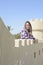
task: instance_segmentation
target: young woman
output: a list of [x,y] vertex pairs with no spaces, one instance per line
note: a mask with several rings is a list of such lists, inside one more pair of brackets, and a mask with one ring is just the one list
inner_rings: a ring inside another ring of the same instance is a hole
[[24,28],[21,32],[21,39],[35,39],[32,34],[32,27],[30,22],[28,21],[26,21],[24,27]]

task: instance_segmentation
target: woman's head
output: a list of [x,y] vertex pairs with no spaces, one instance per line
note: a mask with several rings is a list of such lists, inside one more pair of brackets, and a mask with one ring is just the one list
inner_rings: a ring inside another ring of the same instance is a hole
[[32,27],[30,22],[28,21],[26,21],[25,24],[25,26],[24,26],[27,31],[28,29],[28,32],[32,32]]

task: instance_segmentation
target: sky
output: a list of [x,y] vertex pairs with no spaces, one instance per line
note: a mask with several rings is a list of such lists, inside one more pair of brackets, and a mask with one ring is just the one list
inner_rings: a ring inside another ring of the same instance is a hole
[[5,24],[7,26],[11,26],[11,33],[13,34],[17,34],[18,33],[23,29],[25,21],[28,21],[26,20],[30,21],[32,19],[42,19],[43,17],[43,0],[0,0],[0,16]]

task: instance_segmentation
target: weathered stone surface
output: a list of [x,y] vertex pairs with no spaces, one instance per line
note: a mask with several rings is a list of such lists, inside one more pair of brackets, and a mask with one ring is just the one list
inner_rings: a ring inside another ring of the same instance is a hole
[[[2,21],[1,19],[0,21],[0,65],[43,65],[43,43],[40,42],[40,45],[38,42],[34,43],[34,42],[30,40],[31,41],[27,40],[28,41],[24,40],[18,42],[20,43],[19,47],[15,47],[15,44],[18,40],[16,38],[16,42],[15,41],[10,33],[7,29],[3,22]],[[27,41],[27,45],[26,43]],[[25,44],[24,45],[24,43],[25,43]],[[21,44],[22,44],[22,45],[21,46]]]

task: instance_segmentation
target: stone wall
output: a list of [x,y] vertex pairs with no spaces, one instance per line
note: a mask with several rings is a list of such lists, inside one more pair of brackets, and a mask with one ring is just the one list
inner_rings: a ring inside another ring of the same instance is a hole
[[0,21],[0,65],[43,65],[43,42],[40,42],[40,43],[37,41],[35,41],[27,39],[13,39],[13,37],[8,30],[2,21],[1,19]]
[[1,19],[0,20],[0,65],[8,65],[6,64],[8,59],[7,58],[8,56],[6,55],[9,55],[11,50],[14,43],[13,37],[6,27]]
[[38,39],[42,38],[43,40],[43,19],[35,19],[31,20],[32,29],[32,33],[34,36],[34,37]]

